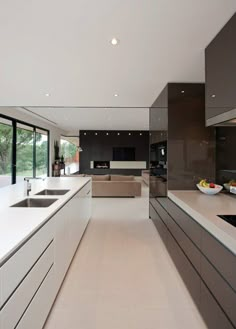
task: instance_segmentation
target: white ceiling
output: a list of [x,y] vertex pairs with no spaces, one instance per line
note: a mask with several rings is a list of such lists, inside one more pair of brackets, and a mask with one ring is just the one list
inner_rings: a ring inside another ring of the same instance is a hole
[[47,123],[55,124],[71,134],[78,133],[79,130],[149,130],[149,108],[66,108],[60,107],[56,108],[28,107],[29,108],[17,109],[42,119],[42,117],[51,121]]
[[[228,20],[236,10],[236,0],[85,0],[17,0],[5,1],[1,0],[0,5],[0,38],[1,42],[0,61],[0,106],[104,106],[149,107],[167,82],[196,82],[204,80],[204,48]],[[120,39],[119,47],[112,47],[108,41],[114,36]],[[118,93],[120,97],[113,97],[114,93]],[[46,97],[45,93],[50,93],[51,97]]]

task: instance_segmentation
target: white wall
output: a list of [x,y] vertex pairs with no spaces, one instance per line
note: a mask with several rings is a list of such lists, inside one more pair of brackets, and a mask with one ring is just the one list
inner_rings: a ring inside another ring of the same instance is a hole
[[49,162],[50,176],[51,174],[51,165],[54,161],[54,142],[56,139],[59,143],[61,135],[65,135],[68,133],[58,127],[46,122],[42,119],[38,118],[32,114],[32,115],[25,112],[19,108],[7,107],[0,107],[0,114],[3,114],[12,118],[13,118],[24,121],[24,122],[38,126],[38,127],[46,129],[50,131],[50,145]]

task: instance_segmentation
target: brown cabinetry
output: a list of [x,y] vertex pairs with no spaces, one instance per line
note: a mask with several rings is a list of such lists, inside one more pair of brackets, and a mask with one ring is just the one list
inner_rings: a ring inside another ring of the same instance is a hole
[[[217,116],[236,108],[236,57],[236,13],[233,16],[208,46],[205,51],[206,86],[206,120]],[[219,116],[218,123],[221,120]]]
[[208,327],[214,329],[232,329],[236,327],[236,316],[234,311],[236,302],[235,280],[236,258],[234,254],[209,233],[192,218],[173,202],[167,198],[150,199],[150,215],[166,246],[190,293],[201,313]]

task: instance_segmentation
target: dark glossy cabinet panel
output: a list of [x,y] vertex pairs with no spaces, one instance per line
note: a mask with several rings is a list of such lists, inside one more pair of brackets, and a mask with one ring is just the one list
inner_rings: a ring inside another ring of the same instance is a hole
[[186,213],[168,198],[150,199],[150,211],[151,217],[165,244],[189,291],[200,311],[209,329],[224,328],[230,329],[236,327],[236,316],[235,309],[236,301],[235,282],[236,264],[234,255],[206,231]]
[[209,329],[234,329],[234,327],[230,321],[228,319],[215,299],[210,292],[208,288],[202,280],[201,282],[201,291],[200,310],[201,314],[207,325]]
[[202,237],[202,246],[201,248],[202,252],[213,265],[222,275],[232,288],[236,291],[236,265],[235,256],[218,241],[206,231],[204,229]]
[[[174,84],[170,84],[169,89],[168,125],[168,190],[189,190],[196,189],[196,183],[203,177],[214,181],[215,175],[215,139],[214,128],[205,128],[205,95],[204,84],[184,84],[177,86]],[[182,95],[181,90],[185,92]]]
[[233,16],[213,40],[206,49],[205,53],[206,81],[206,120],[236,107],[236,59],[236,13]]
[[196,183],[203,177],[213,181],[215,180],[215,132],[214,128],[205,128],[205,89],[204,84],[198,83],[169,83],[156,100],[150,109],[150,193],[151,197],[160,197],[167,196],[167,190],[189,190],[196,189]]
[[181,276],[187,287],[189,292],[191,295],[196,305],[199,307],[200,303],[200,286],[201,282],[200,277],[179,246],[176,241],[170,233],[168,236],[167,248],[174,262],[176,267],[181,275]]
[[152,217],[152,220],[164,243],[166,244],[167,242],[167,238],[168,232],[167,228],[163,222],[160,217],[157,213],[152,205],[150,203],[150,210],[149,210]]
[[215,269],[208,260],[204,257],[202,257],[201,262],[201,275],[204,281],[211,291],[216,300],[217,300],[225,312],[231,320],[236,327],[236,314],[235,310],[236,300],[236,294],[235,292],[224,279],[219,272],[215,270]]
[[202,233],[202,229],[198,223],[197,223],[181,209],[173,202],[170,199],[166,198],[162,198],[164,199],[159,198],[158,200],[166,210],[174,219],[176,222],[182,229],[189,238],[194,242],[196,246],[200,246],[201,242]]

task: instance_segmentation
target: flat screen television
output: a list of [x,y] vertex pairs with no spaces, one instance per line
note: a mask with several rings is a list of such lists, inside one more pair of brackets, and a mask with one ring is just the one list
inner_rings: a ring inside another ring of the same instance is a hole
[[113,147],[113,161],[135,161],[135,148],[133,147]]

